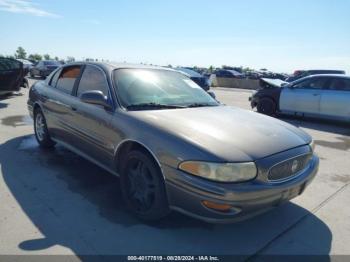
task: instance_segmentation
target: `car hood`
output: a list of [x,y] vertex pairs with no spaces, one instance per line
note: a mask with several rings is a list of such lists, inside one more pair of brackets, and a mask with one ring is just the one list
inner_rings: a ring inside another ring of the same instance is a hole
[[263,84],[264,87],[273,88],[278,88],[282,87],[283,84],[288,84],[288,82],[278,79],[261,78],[260,80],[261,84]]
[[145,122],[174,135],[194,145],[199,148],[204,152],[208,153],[223,161],[234,161],[239,162],[252,161],[293,148],[310,143],[312,138],[303,131],[291,125],[276,119],[250,111],[228,106],[216,106],[212,107],[206,107],[179,109],[163,110],[156,110],[136,111],[132,112],[134,116]]

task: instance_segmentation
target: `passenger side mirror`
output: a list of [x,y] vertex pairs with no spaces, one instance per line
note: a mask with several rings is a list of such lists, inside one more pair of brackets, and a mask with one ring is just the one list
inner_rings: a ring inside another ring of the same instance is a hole
[[101,91],[97,90],[92,90],[94,91],[87,91],[81,94],[80,96],[80,100],[83,102],[90,104],[98,105],[102,106],[106,109],[111,109],[111,105],[108,103],[108,99],[107,98]]
[[216,97],[215,93],[211,91],[207,91],[207,92],[212,98],[216,99]]

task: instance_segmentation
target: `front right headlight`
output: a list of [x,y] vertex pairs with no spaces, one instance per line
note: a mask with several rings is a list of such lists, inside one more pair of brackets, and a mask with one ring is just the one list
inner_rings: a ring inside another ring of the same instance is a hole
[[316,151],[315,150],[315,144],[314,140],[312,140],[309,145],[311,148],[312,152]]
[[242,182],[254,179],[257,174],[257,170],[256,166],[254,162],[236,163],[216,163],[196,161],[186,161],[179,164],[179,169],[188,173],[208,179],[221,182]]

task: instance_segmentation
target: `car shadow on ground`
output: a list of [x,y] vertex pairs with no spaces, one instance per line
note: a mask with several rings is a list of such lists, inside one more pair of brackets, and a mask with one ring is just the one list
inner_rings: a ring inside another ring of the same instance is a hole
[[[17,96],[21,96],[24,95],[20,92],[10,92],[12,93],[4,94],[0,95],[0,101],[2,101],[17,97]],[[0,109],[2,108],[1,105],[2,104],[4,103],[0,103]],[[8,105],[6,103],[6,106],[2,106],[5,107]]]
[[[119,182],[117,178],[73,153],[59,146],[52,150],[40,150],[32,135],[11,139],[0,146],[0,163],[3,178],[13,197],[34,226],[39,230],[40,234],[36,239],[26,238],[26,234],[20,234],[19,249],[27,251],[42,251],[56,245],[67,247],[76,255],[147,254],[183,254],[242,255],[246,258],[257,253],[262,253],[284,232],[295,229],[297,224],[311,219],[311,234],[298,234],[288,241],[293,244],[277,251],[283,254],[319,254],[328,255],[330,250],[332,235],[327,225],[310,212],[295,204],[289,203],[252,219],[234,224],[220,225],[209,224],[175,213],[160,222],[148,224],[136,219],[126,211],[120,195]],[[294,243],[300,243],[300,247]]]

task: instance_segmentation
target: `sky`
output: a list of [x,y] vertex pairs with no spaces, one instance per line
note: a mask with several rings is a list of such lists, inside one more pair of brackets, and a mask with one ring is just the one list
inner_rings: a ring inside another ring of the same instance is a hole
[[225,0],[109,0],[90,1],[84,0],[0,0],[0,54],[6,55],[13,54],[18,46],[22,46],[28,53],[48,54],[62,58],[72,56],[79,60],[87,58],[107,59],[111,61],[122,62],[180,66],[217,66],[228,65],[249,67],[257,69],[264,68],[275,71],[290,73],[298,69],[344,69],[350,75],[350,0],[289,0],[251,0],[247,1]]

